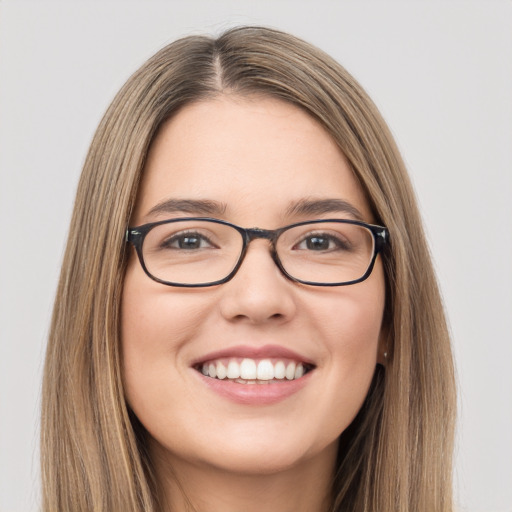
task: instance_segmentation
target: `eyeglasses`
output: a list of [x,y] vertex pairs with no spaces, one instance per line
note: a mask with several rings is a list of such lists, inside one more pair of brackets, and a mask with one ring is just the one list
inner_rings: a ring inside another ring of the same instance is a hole
[[206,287],[222,284],[232,279],[242,264],[250,242],[256,239],[270,240],[270,254],[281,272],[290,280],[312,286],[338,286],[354,284],[366,280],[371,273],[377,256],[388,241],[388,228],[353,220],[340,219],[314,220],[292,224],[275,230],[268,230],[256,228],[246,229],[222,220],[211,218],[194,217],[171,219],[147,224],[127,229],[126,241],[132,243],[137,253],[141,266],[150,278],[165,285],[181,287]]

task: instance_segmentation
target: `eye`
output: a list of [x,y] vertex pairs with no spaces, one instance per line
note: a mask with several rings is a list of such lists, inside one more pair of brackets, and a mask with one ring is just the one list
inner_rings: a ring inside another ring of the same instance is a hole
[[347,243],[340,239],[340,238],[330,234],[320,233],[306,235],[299,243],[294,246],[294,250],[304,250],[320,252],[323,251],[331,251],[348,249]]
[[190,250],[194,250],[211,248],[215,246],[207,237],[199,233],[193,232],[182,232],[173,235],[162,241],[161,248],[167,249]]

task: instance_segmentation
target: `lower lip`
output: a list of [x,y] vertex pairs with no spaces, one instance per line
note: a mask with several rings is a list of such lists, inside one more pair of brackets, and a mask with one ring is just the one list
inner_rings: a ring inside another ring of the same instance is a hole
[[266,384],[242,384],[227,380],[222,380],[204,376],[196,371],[201,380],[213,391],[217,394],[233,402],[246,405],[268,405],[280,402],[300,391],[309,381],[313,372],[312,370],[302,377],[291,381],[285,380],[281,380]]

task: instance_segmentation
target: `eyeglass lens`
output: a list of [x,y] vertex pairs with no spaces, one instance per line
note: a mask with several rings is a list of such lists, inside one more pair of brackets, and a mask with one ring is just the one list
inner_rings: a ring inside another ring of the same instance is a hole
[[[244,243],[243,234],[230,225],[208,221],[194,220],[188,220],[158,224],[147,233],[142,247],[143,257],[147,270],[154,277],[165,282],[194,285],[219,281],[227,277],[237,265],[243,251]],[[374,251],[374,239],[370,230],[363,226],[355,224],[337,222],[321,222],[291,227],[282,232],[276,241],[275,248],[282,266],[289,275],[298,280],[325,284],[350,282],[361,278],[366,272],[371,262]]]

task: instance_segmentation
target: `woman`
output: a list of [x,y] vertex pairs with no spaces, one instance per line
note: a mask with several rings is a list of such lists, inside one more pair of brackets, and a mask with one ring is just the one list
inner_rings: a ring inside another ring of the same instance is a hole
[[412,189],[392,137],[369,97],[347,72],[322,52],[285,33],[255,27],[232,29],[216,39],[196,37],[183,38],[160,51],[129,79],[109,108],[96,133],[80,181],[55,308],[45,368],[42,429],[43,502],[45,510],[300,511],[451,511],[451,466],[454,413],[454,376],[447,328]]

